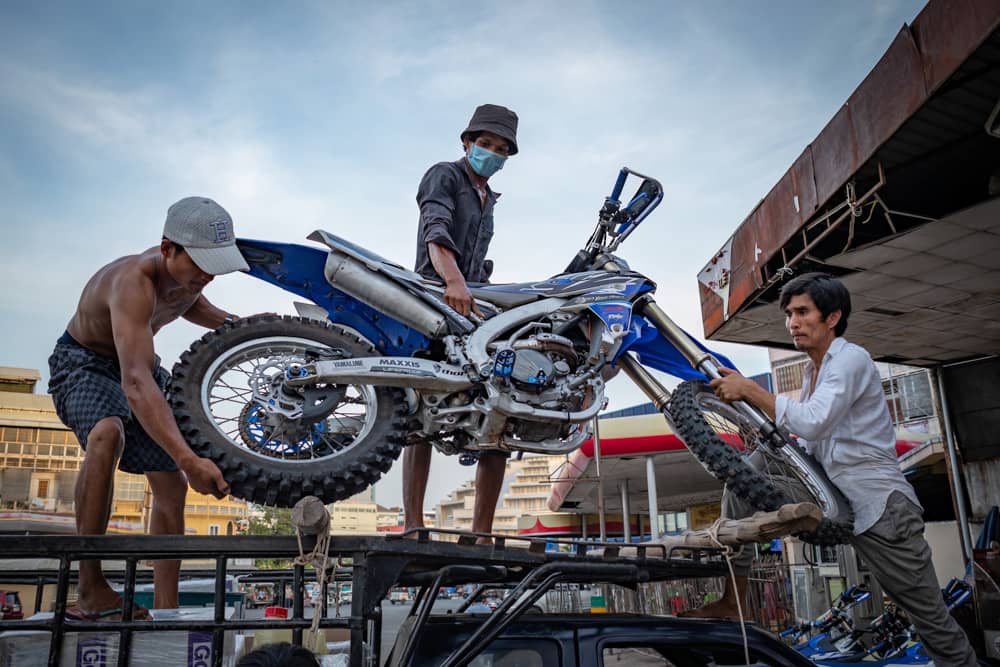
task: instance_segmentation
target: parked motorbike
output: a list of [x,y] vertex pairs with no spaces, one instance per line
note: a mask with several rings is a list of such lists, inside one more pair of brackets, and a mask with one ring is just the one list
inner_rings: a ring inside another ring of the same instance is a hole
[[851,587],[840,594],[835,602],[829,609],[814,620],[796,624],[781,632],[779,636],[790,642],[797,651],[807,656],[839,650],[844,639],[853,644],[855,640],[852,636],[854,630],[849,610],[871,598],[871,594],[866,585],[860,584]]
[[[888,603],[883,613],[877,617],[865,628],[854,630],[827,650],[810,651],[811,647],[805,644],[794,647],[819,665],[827,665],[831,667],[846,667],[852,665],[862,665],[866,667],[888,667],[892,665],[922,665],[933,664],[930,656],[926,653],[915,628],[906,616],[893,603]],[[973,592],[971,587],[960,579],[951,579],[941,592],[948,610],[964,605],[972,598]]]
[[[236,497],[267,505],[290,506],[303,496],[314,495],[328,503],[349,497],[380,478],[407,444],[427,442],[448,455],[490,449],[557,454],[573,451],[590,437],[590,423],[605,404],[606,383],[622,371],[646,393],[705,468],[759,510],[775,510],[790,499],[771,481],[768,464],[757,469],[746,460],[754,450],[791,472],[807,487],[826,518],[809,540],[833,544],[851,535],[851,507],[815,461],[761,411],[744,403],[728,404],[717,399],[706,383],[731,363],[687,334],[653,301],[654,281],[632,269],[616,252],[663,199],[660,182],[624,168],[601,208],[593,234],[562,274],[537,282],[469,285],[482,316],[463,317],[444,302],[442,286],[329,232],[317,231],[308,237],[322,248],[257,240],[238,241],[253,276],[311,301],[297,306],[300,317],[254,316],[228,324],[196,341],[174,367],[170,399],[179,427],[196,452],[217,462]],[[657,369],[685,380],[671,393],[646,369]],[[629,176],[641,181],[633,197],[623,204],[621,195]]]

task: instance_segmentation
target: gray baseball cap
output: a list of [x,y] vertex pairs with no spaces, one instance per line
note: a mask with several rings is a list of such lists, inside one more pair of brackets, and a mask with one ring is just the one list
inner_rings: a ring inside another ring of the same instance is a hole
[[182,246],[195,264],[203,271],[212,275],[217,275],[238,271],[249,271],[249,267],[236,244],[232,219],[226,210],[213,200],[205,197],[187,197],[173,204],[168,210],[163,232],[163,237]]

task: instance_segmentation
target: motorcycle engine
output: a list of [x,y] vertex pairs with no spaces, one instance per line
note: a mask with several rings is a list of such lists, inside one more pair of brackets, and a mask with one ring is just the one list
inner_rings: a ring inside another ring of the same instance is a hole
[[523,390],[531,390],[540,391],[551,384],[555,373],[554,362],[545,354],[535,350],[524,349],[517,351],[514,367],[511,373],[511,379]]

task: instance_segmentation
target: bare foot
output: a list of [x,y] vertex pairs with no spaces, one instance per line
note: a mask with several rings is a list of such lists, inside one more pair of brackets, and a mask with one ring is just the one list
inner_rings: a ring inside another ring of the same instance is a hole
[[493,545],[493,539],[490,537],[477,537],[475,544],[480,545]]
[[111,588],[107,581],[103,580],[98,584],[85,587],[82,586],[78,588],[77,607],[87,613],[91,613],[110,608],[120,607],[122,602],[120,594]]
[[725,598],[721,599],[697,609],[688,610],[678,614],[679,617],[690,618],[715,618],[729,620],[739,618],[739,611],[734,604]]
[[[82,620],[120,620],[123,607],[123,600],[119,593],[114,591],[105,581],[104,585],[96,587],[92,590],[78,590],[78,598],[76,606],[67,611],[67,615],[74,618],[78,617]],[[138,605],[134,605],[133,614],[133,620],[143,620],[149,618],[149,613],[147,609]]]

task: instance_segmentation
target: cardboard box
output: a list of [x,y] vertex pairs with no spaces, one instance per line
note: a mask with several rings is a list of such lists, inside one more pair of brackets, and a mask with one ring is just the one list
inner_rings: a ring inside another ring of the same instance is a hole
[[[212,663],[212,631],[137,631],[133,633],[129,664],[144,667],[209,667]],[[90,667],[113,667],[117,665],[119,637],[117,632],[68,632],[64,635],[59,667],[75,667],[79,665]],[[51,633],[46,631],[10,631],[0,633],[0,667],[47,667]],[[183,608],[185,609],[150,610],[156,620],[212,620],[214,616],[213,608]],[[223,665],[235,664],[233,632],[227,632],[224,637]],[[53,617],[50,612],[33,615],[30,620],[44,620]],[[226,619],[231,617],[234,608],[226,607]]]
[[324,628],[326,643],[342,642],[349,642],[351,638],[350,629],[346,628]]

